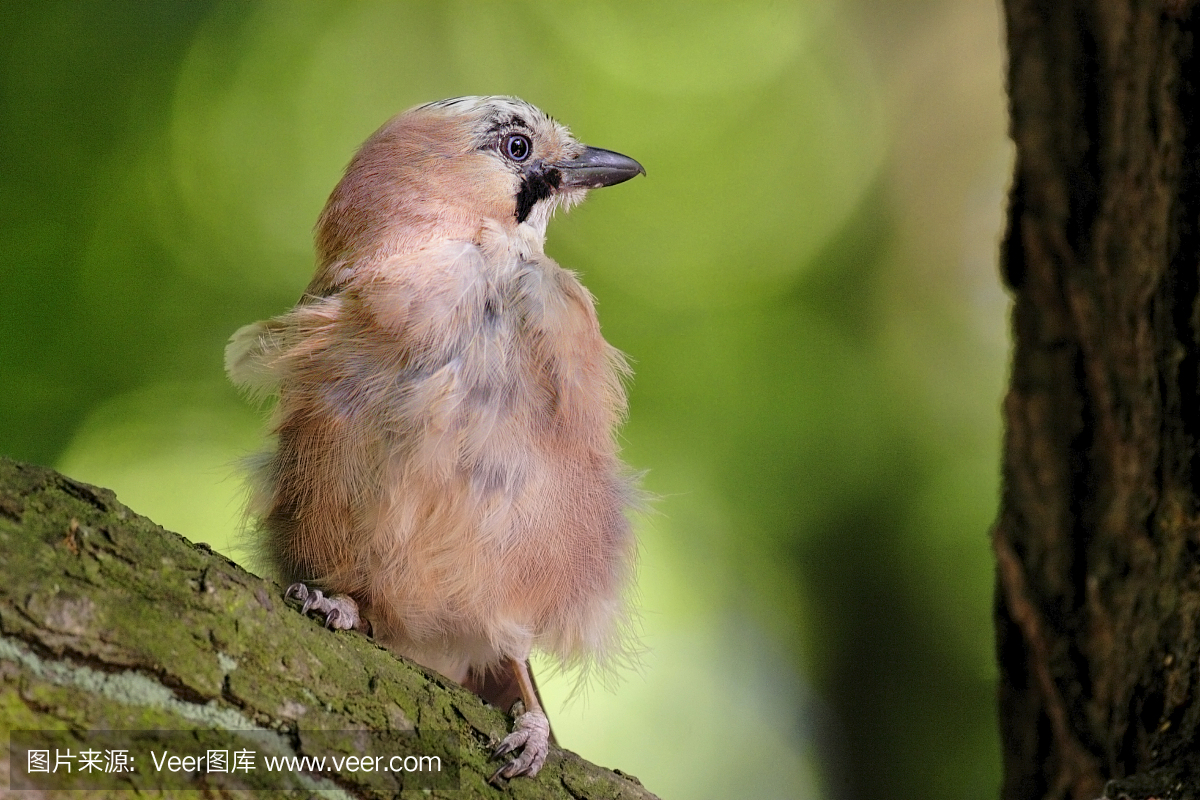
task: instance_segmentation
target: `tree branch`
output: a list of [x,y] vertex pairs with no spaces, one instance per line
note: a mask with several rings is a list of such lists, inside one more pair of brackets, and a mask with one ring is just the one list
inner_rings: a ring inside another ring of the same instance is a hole
[[[599,768],[566,751],[555,750],[537,780],[520,779],[502,790],[486,783],[497,766],[490,753],[512,720],[444,677],[392,655],[358,633],[328,631],[283,603],[281,587],[251,574],[205,545],[195,545],[122,506],[111,491],[73,481],[51,470],[0,458],[0,701],[0,729],[74,731],[79,747],[88,744],[86,731],[209,731],[229,742],[270,740],[285,755],[313,755],[328,744],[330,731],[413,731],[410,746],[433,748],[448,761],[457,757],[458,782],[432,790],[431,797],[488,798],[512,794],[530,798],[620,798],[654,800],[635,778]],[[380,775],[360,770],[303,776],[303,788],[340,790],[347,797],[380,796]],[[138,772],[124,775],[125,788],[157,788],[162,781],[138,759]],[[239,784],[216,781],[191,785],[221,796],[229,788],[262,787],[262,769]],[[26,766],[23,757],[9,766],[7,756],[0,768],[16,777]]]

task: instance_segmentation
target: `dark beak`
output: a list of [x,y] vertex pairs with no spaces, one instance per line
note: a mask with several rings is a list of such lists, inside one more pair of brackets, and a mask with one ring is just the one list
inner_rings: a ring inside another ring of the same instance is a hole
[[562,174],[562,181],[559,188],[597,188],[614,185],[628,180],[640,174],[646,174],[645,169],[636,160],[615,152],[599,148],[587,147],[579,157],[556,165]]

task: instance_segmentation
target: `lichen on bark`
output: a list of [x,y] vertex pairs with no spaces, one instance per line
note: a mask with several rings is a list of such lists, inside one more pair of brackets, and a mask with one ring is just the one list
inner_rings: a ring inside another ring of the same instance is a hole
[[[67,730],[80,732],[133,730],[210,731],[266,737],[285,753],[305,754],[330,731],[414,731],[418,737],[445,733],[455,745],[461,789],[434,788],[427,796],[454,798],[488,797],[654,799],[636,779],[592,765],[567,751],[555,750],[537,779],[519,779],[500,789],[486,782],[498,765],[489,754],[511,724],[511,719],[445,678],[393,655],[357,632],[330,632],[283,603],[281,586],[255,576],[205,545],[192,543],[124,507],[111,491],[76,482],[51,470],[0,459],[0,730]],[[306,790],[327,790],[344,797],[381,796],[367,774],[314,775]],[[7,749],[1,762],[0,786],[9,786]],[[162,796],[197,797],[194,791],[178,790]],[[210,797],[226,793],[218,782],[206,791]],[[154,788],[134,776],[128,788]]]

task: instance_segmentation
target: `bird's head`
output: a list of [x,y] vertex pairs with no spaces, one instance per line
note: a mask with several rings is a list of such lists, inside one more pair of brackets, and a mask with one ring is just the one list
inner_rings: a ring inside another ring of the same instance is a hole
[[331,196],[317,226],[317,245],[322,266],[345,263],[371,252],[387,252],[413,245],[413,238],[433,235],[468,236],[487,225],[513,229],[526,224],[541,238],[555,209],[579,203],[589,189],[617,184],[646,172],[638,162],[619,153],[583,145],[573,138],[568,129],[532,105],[515,97],[458,97],[416,107],[393,118],[364,143]]

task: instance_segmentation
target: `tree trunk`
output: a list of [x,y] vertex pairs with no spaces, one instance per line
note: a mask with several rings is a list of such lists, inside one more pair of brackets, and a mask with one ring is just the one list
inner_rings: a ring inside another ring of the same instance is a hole
[[[182,797],[222,796],[241,788],[290,787],[309,795],[316,789],[340,790],[340,797],[396,796],[399,787],[433,788],[430,796],[454,798],[498,797],[505,793],[486,782],[500,763],[490,753],[512,721],[451,681],[391,655],[358,633],[328,631],[283,603],[281,587],[256,577],[203,545],[194,545],[122,506],[111,492],[69,480],[53,471],[0,459],[0,732],[13,735],[13,759],[0,758],[0,787],[91,788],[95,796],[115,789],[165,789]],[[554,750],[537,780],[519,779],[510,785],[519,796],[533,798],[654,800],[634,778],[599,768],[565,751]],[[266,774],[265,756],[358,756],[438,756],[445,770],[431,783],[402,769],[356,767]],[[255,771],[180,773],[152,769],[150,748],[184,756],[204,756],[210,747],[257,754]],[[32,783],[22,783],[29,761],[17,744],[30,738],[15,731],[44,731],[50,747],[72,752],[73,776],[29,774]],[[111,750],[134,743],[135,771],[114,776],[79,775],[81,750]],[[139,740],[127,731],[176,731]]]
[[996,616],[1004,779],[1002,799],[1200,797],[1200,504],[1198,500],[1200,421],[1200,121],[1197,117],[1195,18],[1190,2],[1166,0],[1005,0],[1009,56],[1009,87],[1016,166],[1002,268],[1014,296],[1012,382],[1006,400],[1002,506],[994,532],[997,573]]

